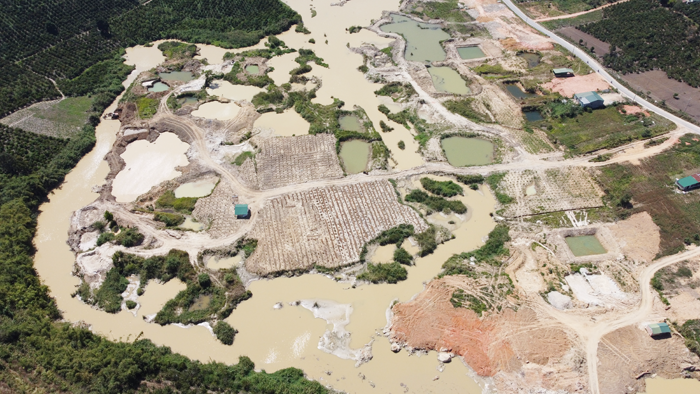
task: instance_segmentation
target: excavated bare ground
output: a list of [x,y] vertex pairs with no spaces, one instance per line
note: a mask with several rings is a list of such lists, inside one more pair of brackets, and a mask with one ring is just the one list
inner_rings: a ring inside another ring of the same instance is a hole
[[627,258],[638,263],[651,262],[658,253],[660,245],[660,230],[651,217],[647,212],[642,212],[633,215],[629,218],[609,226],[610,230],[620,246],[621,249]]
[[208,233],[212,238],[219,238],[224,237],[233,233],[246,223],[246,220],[237,218],[234,212],[235,202],[232,196],[236,195],[235,190],[228,185],[225,181],[221,181],[211,194],[210,196],[198,199],[193,212],[193,216],[196,220],[209,226]]
[[430,281],[425,290],[411,301],[393,306],[394,315],[391,321],[390,340],[402,344],[411,350],[433,350],[450,352],[463,357],[465,362],[481,376],[492,376],[501,392],[518,392],[519,381],[527,381],[529,386],[552,390],[564,390],[575,392],[586,388],[580,383],[586,381],[581,365],[585,364],[578,353],[571,349],[575,346],[568,334],[553,321],[537,314],[532,308],[522,307],[516,311],[505,308],[502,313],[493,314],[481,319],[470,309],[453,307],[449,299],[457,287],[453,286],[460,277],[444,278]]
[[610,85],[597,73],[592,73],[587,75],[564,78],[555,78],[551,81],[542,85],[543,88],[560,94],[565,97],[572,97],[576,93],[609,89]]
[[[510,196],[516,200],[509,204],[502,216],[509,217],[518,217],[551,212],[598,207],[602,206],[602,199],[603,191],[585,170],[577,167],[567,167],[559,169],[532,171],[510,172],[506,175],[499,186]],[[528,187],[534,185],[537,194],[527,196],[526,192]]]
[[[683,377],[683,369],[698,362],[698,357],[690,352],[684,345],[683,339],[677,334],[661,339],[652,339],[641,327],[633,326],[628,326],[617,330],[603,337],[598,347],[598,363],[599,386],[601,394],[639,393],[645,391],[645,380],[640,378],[655,374],[668,379]],[[650,375],[642,375],[645,371]]]
[[256,156],[259,184],[265,189],[273,189],[292,184],[297,184],[320,179],[337,179],[343,177],[343,172],[336,153],[336,140],[333,135],[325,134],[290,137],[283,137],[271,138],[260,141],[259,145],[260,151]]
[[249,236],[258,240],[258,248],[246,261],[246,268],[253,273],[265,275],[281,271],[306,270],[317,264],[327,267],[337,267],[358,261],[362,246],[381,232],[403,223],[412,224],[418,233],[427,229],[427,225],[413,209],[398,203],[394,189],[388,181],[377,181],[344,186],[325,187],[297,193],[292,193],[269,200],[261,211],[253,229]]

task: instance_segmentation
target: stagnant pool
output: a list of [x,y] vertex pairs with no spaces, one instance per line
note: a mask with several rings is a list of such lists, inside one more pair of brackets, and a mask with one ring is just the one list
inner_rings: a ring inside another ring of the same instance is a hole
[[585,235],[583,236],[576,236],[566,237],[565,240],[575,257],[591,255],[605,254],[607,251],[602,245],[595,235]]

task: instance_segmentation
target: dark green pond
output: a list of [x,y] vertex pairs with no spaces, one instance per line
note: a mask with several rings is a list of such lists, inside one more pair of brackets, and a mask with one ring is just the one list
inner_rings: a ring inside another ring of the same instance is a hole
[[536,111],[523,111],[525,115],[527,120],[531,122],[539,121],[544,119],[541,113],[540,112],[535,110]]
[[531,97],[535,97],[538,95],[534,94],[528,93],[521,90],[520,87],[515,84],[505,84],[505,86],[508,92],[516,98],[519,99],[529,98]]
[[602,245],[595,235],[587,235],[585,236],[578,236],[566,237],[565,240],[575,257],[591,255],[603,254],[607,253],[606,249]]

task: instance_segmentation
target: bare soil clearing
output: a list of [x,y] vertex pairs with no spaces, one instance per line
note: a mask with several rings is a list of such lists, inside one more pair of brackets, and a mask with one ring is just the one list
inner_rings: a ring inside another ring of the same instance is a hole
[[646,212],[642,212],[633,215],[628,219],[616,223],[610,226],[610,230],[620,246],[622,251],[628,259],[640,263],[647,263],[652,261],[659,252],[660,238],[659,228],[653,221],[652,217]]
[[609,89],[610,85],[597,73],[591,73],[586,75],[566,78],[555,78],[551,81],[542,85],[543,88],[555,92],[559,93],[563,96],[572,98],[575,93],[579,93],[591,91],[599,91]]
[[[673,79],[668,78],[664,72],[660,70],[654,70],[637,74],[633,73],[623,75],[622,78],[629,83],[632,88],[643,93],[650,92],[651,97],[657,101],[664,101],[669,108],[686,113],[697,122],[700,121],[700,88],[694,88],[686,84]],[[674,94],[678,95],[676,100]]]
[[610,52],[610,45],[590,35],[579,30],[574,27],[563,27],[555,32],[568,38],[573,42],[578,43],[582,40],[584,45],[588,48],[594,48],[594,54],[599,58],[606,54]]

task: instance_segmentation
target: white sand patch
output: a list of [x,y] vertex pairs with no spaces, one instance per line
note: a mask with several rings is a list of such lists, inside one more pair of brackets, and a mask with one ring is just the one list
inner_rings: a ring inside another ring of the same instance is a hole
[[116,202],[130,202],[135,200],[138,196],[147,192],[154,186],[164,181],[175,178],[182,173],[174,169],[179,166],[186,166],[188,162],[185,152],[189,149],[189,144],[182,142],[174,133],[163,133],[152,144],[145,140],[138,140],[128,145],[125,152],[121,156],[126,162],[126,167],[116,175],[113,184],[112,193],[116,198]]
[[209,102],[202,105],[195,111],[191,112],[193,116],[210,119],[227,120],[235,118],[239,113],[241,108],[234,103]]
[[351,335],[345,328],[350,321],[350,316],[354,310],[350,304],[340,304],[332,301],[322,300],[302,300],[300,304],[303,308],[310,310],[316,318],[322,319],[333,326],[332,330],[327,330],[320,339],[318,345],[319,349],[343,359],[355,360],[357,366],[372,359],[371,346],[371,342],[360,349],[350,349]]

